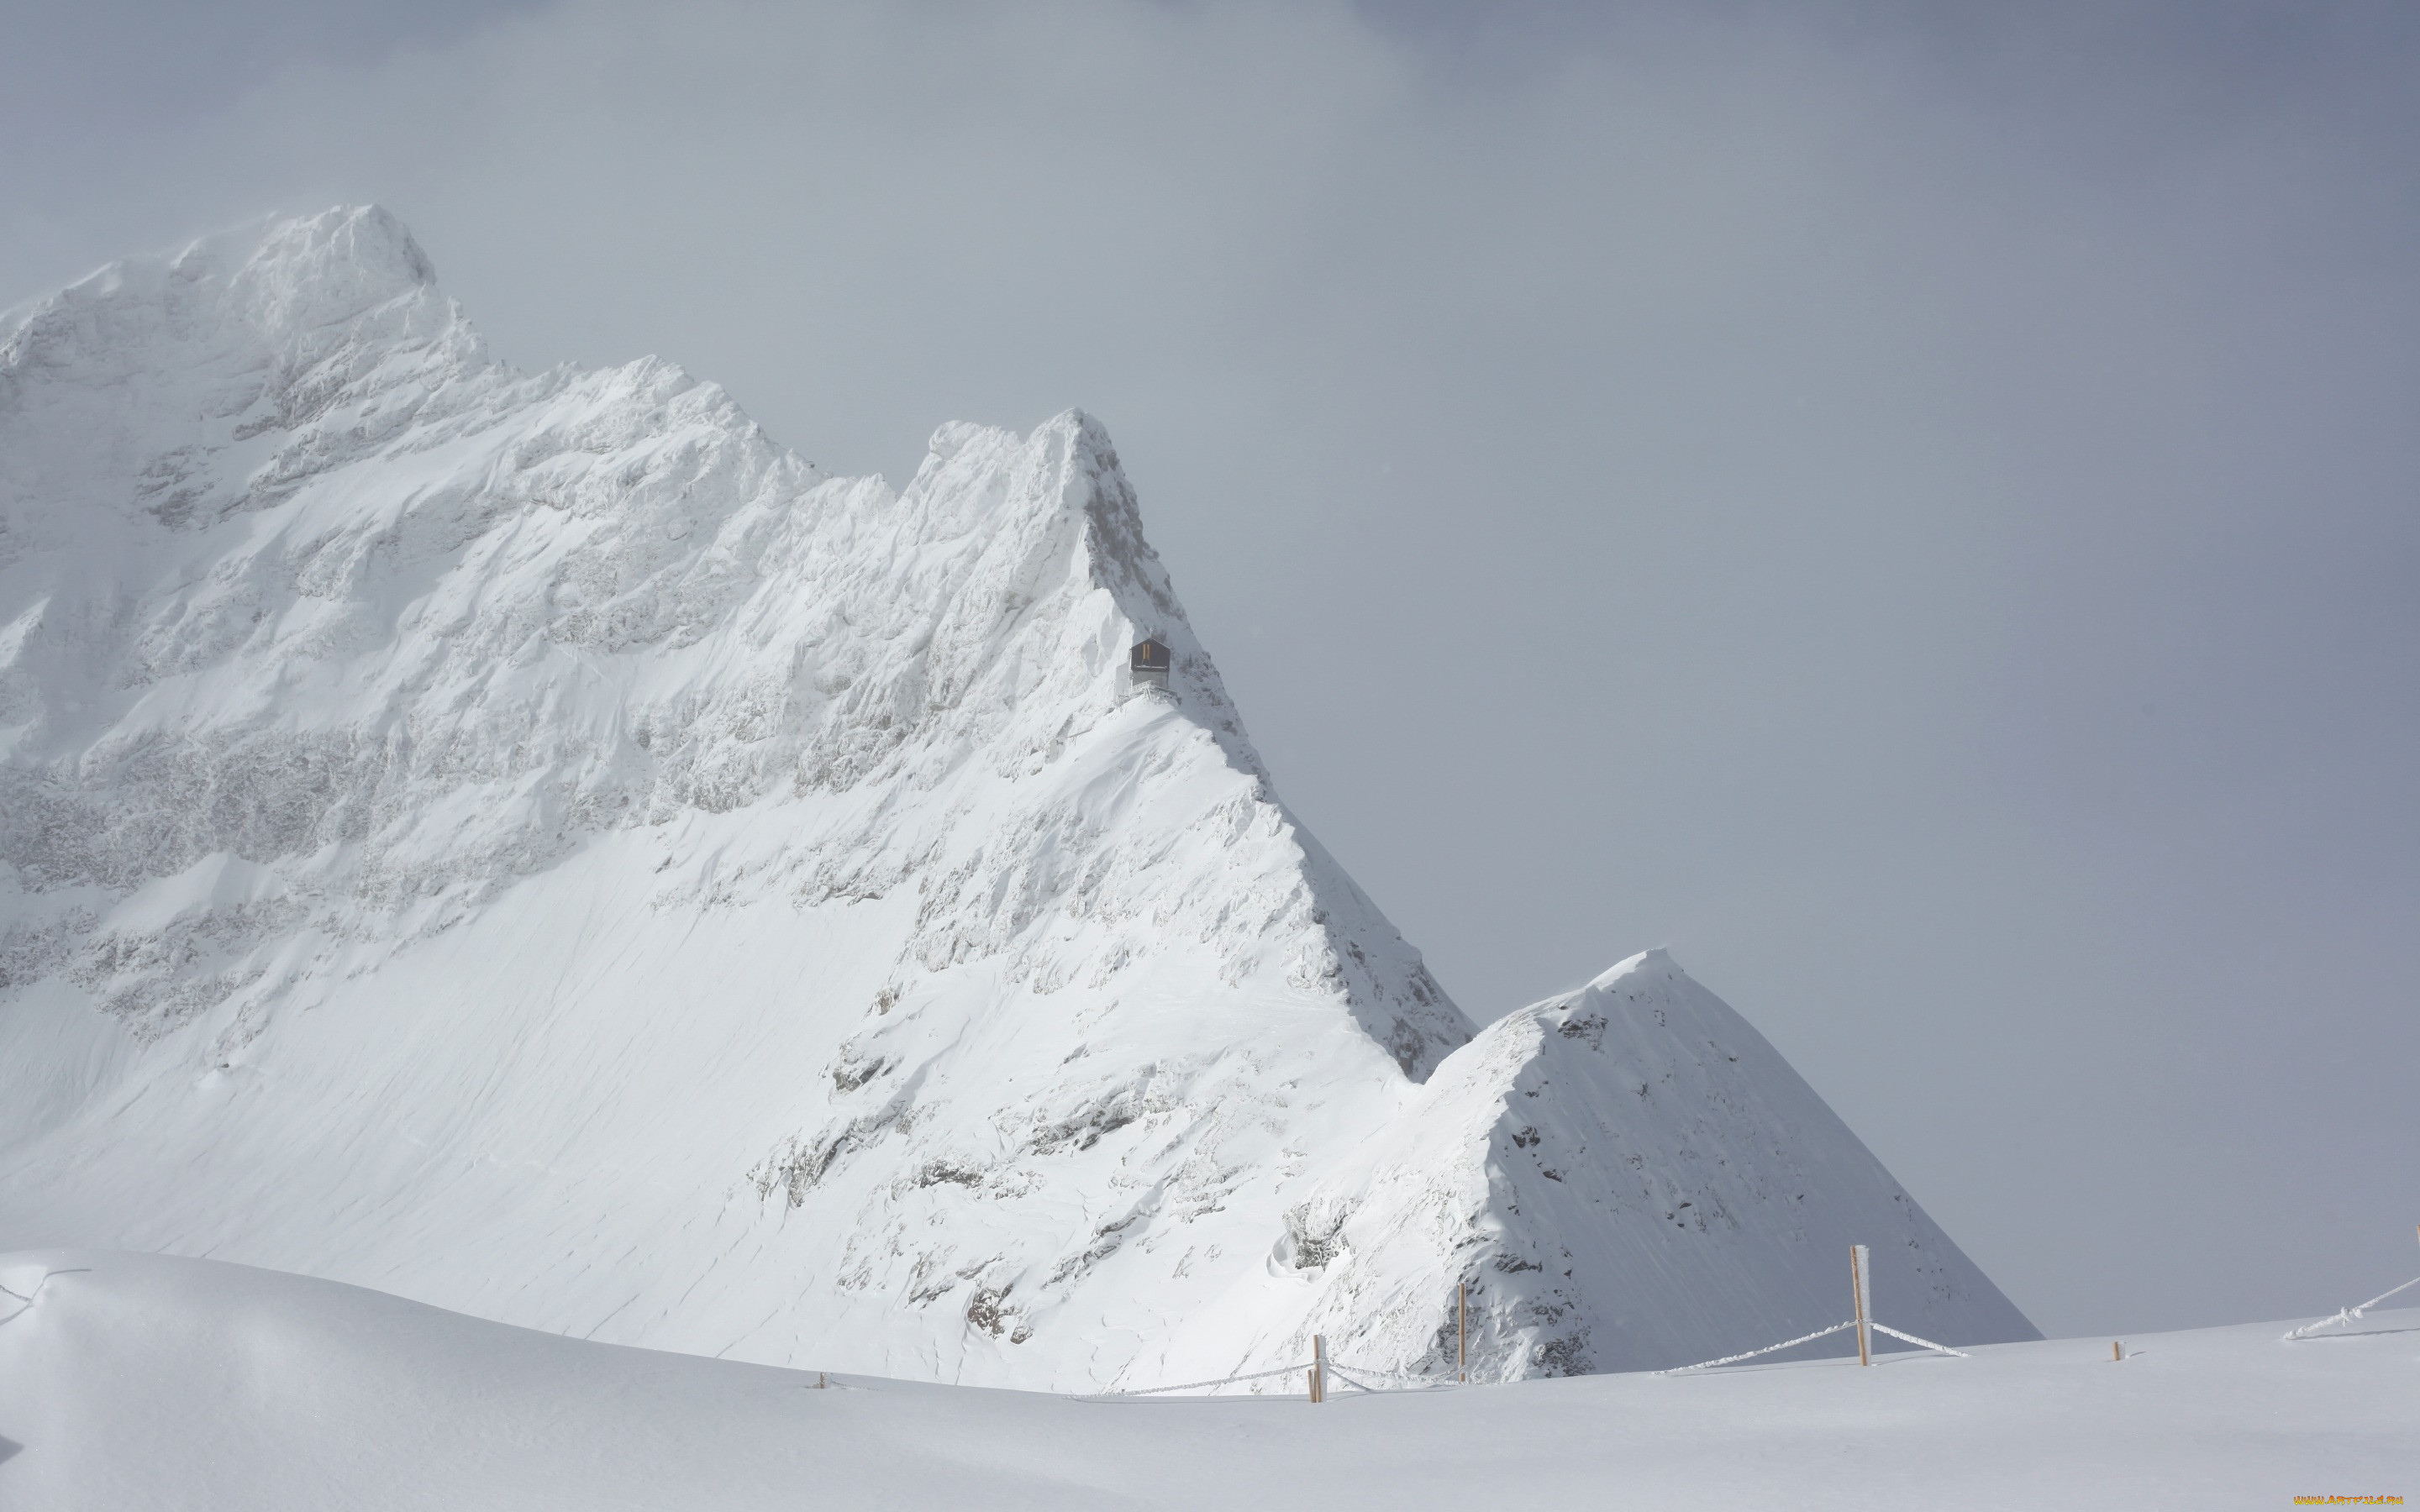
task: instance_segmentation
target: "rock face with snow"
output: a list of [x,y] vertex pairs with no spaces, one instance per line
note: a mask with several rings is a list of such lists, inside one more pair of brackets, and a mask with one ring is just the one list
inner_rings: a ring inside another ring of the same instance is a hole
[[1342,1164],[1313,1210],[1327,1214],[1339,1313],[1405,1359],[1436,1354],[1435,1296],[1471,1277],[1488,1303],[1479,1351],[1491,1365],[1515,1357],[1558,1373],[1670,1366],[1792,1338],[1848,1315],[1850,1245],[1872,1247],[1877,1311],[1885,1322],[1920,1333],[1925,1325],[1980,1341],[2038,1337],[1760,1034],[1659,950],[1625,961],[1579,991],[1511,1013],[1451,1057],[1357,1156]]
[[[1150,546],[1108,436],[1072,411],[1028,435],[951,424],[908,487],[830,477],[771,441],[718,389],[660,362],[525,375],[492,361],[401,225],[365,208],[259,225],[104,271],[0,319],[0,1247],[70,1242],[204,1254],[365,1283],[459,1309],[584,1336],[816,1366],[1034,1386],[1142,1385],[1285,1363],[1315,1331],[1372,1365],[1434,1370],[1451,1353],[1453,1283],[1472,1282],[1477,1370],[1492,1378],[1672,1364],[1836,1319],[1850,1241],[1875,1244],[1884,1317],[1935,1337],[2004,1340],[2032,1331],[1752,1029],[1656,955],[1477,1033],[1409,947],[1281,805]],[[1173,648],[1168,689],[1132,687],[1125,653],[1146,634]]]

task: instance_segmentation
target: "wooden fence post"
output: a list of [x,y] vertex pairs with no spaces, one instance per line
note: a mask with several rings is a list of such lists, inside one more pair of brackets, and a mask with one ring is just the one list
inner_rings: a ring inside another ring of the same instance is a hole
[[1467,1352],[1466,1349],[1467,1313],[1466,1282],[1458,1283],[1458,1380],[1466,1383]]
[[1313,1338],[1314,1358],[1311,1372],[1311,1400],[1315,1403],[1324,1402],[1325,1366],[1324,1336],[1315,1335]]
[[1866,1244],[1852,1245],[1852,1269],[1854,1313],[1860,1365],[1870,1365],[1869,1251]]

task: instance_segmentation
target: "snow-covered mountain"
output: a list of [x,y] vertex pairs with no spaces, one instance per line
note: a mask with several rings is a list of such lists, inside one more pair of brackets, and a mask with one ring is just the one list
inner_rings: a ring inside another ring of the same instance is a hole
[[[1850,1242],[1873,1244],[1882,1317],[1952,1342],[2036,1335],[1754,1030],[1657,952],[1477,1033],[1383,916],[1283,808],[1169,584],[1105,431],[1073,411],[1028,435],[949,424],[907,488],[827,476],[770,440],[718,389],[660,362],[526,375],[492,361],[404,228],[374,208],[268,223],[107,270],[0,319],[0,1245],[95,1244],[213,1256],[372,1285],[452,1308],[574,1335],[777,1363],[987,1383],[1143,1386],[1289,1362],[1320,1332],[1340,1354],[1382,1367],[1436,1368],[1452,1353],[1454,1283],[1471,1282],[1474,1372],[1494,1379],[1682,1363],[1838,1320]],[[1168,689],[1135,687],[1125,654],[1147,634],[1174,650]]]

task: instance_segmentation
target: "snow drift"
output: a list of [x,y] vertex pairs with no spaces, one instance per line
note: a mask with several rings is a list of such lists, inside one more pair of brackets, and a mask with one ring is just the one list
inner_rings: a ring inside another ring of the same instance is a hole
[[1685,1505],[1745,1510],[2091,1506],[2282,1508],[2314,1489],[2392,1493],[2420,1458],[2420,1432],[2408,1407],[2417,1311],[2376,1317],[2361,1334],[2281,1346],[2274,1324],[2130,1338],[2120,1365],[2104,1339],[1997,1346],[1959,1361],[1916,1351],[1881,1355],[1872,1370],[1838,1359],[1671,1377],[1624,1375],[1328,1398],[1099,1401],[780,1369],[566,1339],[451,1314],[349,1286],[205,1260],[90,1252],[0,1253],[0,1505],[62,1512],[509,1507],[879,1508],[1137,1508]]
[[[1298,1357],[1313,1331],[1372,1365],[1436,1369],[1450,1352],[1453,1284],[1471,1282],[1479,1372],[1492,1379],[1675,1364],[1838,1320],[1848,1242],[1874,1243],[1883,1317],[1951,1342],[2033,1337],[2032,1330],[1754,1031],[1659,954],[1628,961],[1583,992],[1474,1030],[1411,949],[1280,804],[1158,561],[1106,432],[1073,411],[1027,435],[950,424],[907,488],[826,476],[768,439],[718,389],[660,362],[526,375],[492,361],[404,228],[374,208],[272,222],[113,268],[0,319],[0,1246],[76,1243],[209,1255],[358,1282],[490,1318],[610,1341],[966,1382],[1091,1386],[1218,1375]],[[1131,687],[1125,652],[1147,633],[1174,649],[1167,690]]]

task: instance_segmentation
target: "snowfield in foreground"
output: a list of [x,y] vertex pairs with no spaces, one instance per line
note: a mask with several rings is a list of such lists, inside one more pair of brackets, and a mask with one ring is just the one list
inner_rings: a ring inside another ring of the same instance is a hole
[[2420,1488],[2420,1310],[2372,1315],[2355,1335],[2287,1344],[2273,1323],[2141,1337],[2119,1365],[2101,1339],[1987,1346],[1970,1359],[1895,1353],[1869,1370],[1836,1359],[1676,1377],[1602,1376],[1362,1397],[1097,1400],[853,1377],[818,1391],[816,1374],[594,1343],[488,1322],[343,1285],[206,1260],[55,1250],[0,1257],[0,1506],[46,1509],[715,1507],[918,1508],[1679,1506],[1713,1508],[2285,1507],[2308,1495],[2408,1495]]

